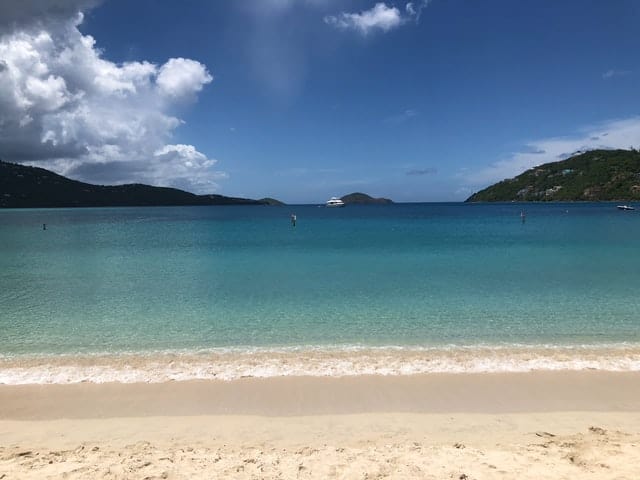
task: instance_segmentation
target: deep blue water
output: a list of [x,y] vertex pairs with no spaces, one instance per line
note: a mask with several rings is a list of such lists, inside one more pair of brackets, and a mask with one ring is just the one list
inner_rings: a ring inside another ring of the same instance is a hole
[[[598,204],[482,204],[405,204],[328,209],[315,206],[261,207],[192,207],[11,210],[0,211],[0,354],[77,353],[191,349],[237,346],[356,345],[406,345],[421,346],[493,344],[598,344],[640,341],[640,212],[619,212],[612,203]],[[290,226],[289,214],[297,214],[297,227]],[[526,221],[519,216],[524,208]]]

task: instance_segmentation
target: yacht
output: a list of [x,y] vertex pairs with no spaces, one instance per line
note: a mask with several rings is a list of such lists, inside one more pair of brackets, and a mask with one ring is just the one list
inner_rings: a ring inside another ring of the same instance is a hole
[[325,203],[326,207],[344,207],[345,205],[343,201],[339,198],[335,197],[333,197]]
[[634,210],[636,209],[632,206],[626,205],[618,205],[617,208],[621,210]]

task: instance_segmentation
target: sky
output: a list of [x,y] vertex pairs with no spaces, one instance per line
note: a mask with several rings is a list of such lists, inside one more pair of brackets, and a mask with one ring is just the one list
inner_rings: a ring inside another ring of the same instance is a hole
[[386,2],[362,0],[1,0],[0,5],[0,159],[47,168],[75,179],[98,184],[143,183],[181,188],[196,193],[214,193],[252,198],[273,197],[289,203],[316,203],[357,191],[405,202],[465,200],[473,192],[539,164],[563,159],[575,152],[597,148],[640,148],[640,34],[640,2],[633,0],[421,0]]

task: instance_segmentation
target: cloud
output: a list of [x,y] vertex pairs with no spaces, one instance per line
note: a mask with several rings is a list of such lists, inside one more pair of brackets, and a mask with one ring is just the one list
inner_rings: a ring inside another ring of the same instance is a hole
[[223,172],[217,172],[211,173],[211,169],[218,161],[210,159],[191,145],[175,144],[177,145],[165,145],[154,153],[151,163],[154,167],[150,173],[160,180],[170,176],[174,185],[183,188],[189,187],[198,191],[211,191],[217,189],[216,180],[228,178],[227,174]]
[[196,61],[183,58],[172,58],[167,61],[159,70],[157,75],[156,82],[158,89],[162,95],[180,99],[189,97],[202,90],[204,85],[211,82],[213,78],[207,71],[204,65]]
[[431,0],[421,0],[416,3],[410,2],[406,4],[405,9],[408,15],[414,17],[416,21],[419,21],[423,9],[427,7]]
[[433,167],[427,167],[429,168],[419,169],[413,169],[406,172],[406,175],[411,176],[420,176],[437,174],[437,169]]
[[516,176],[535,166],[564,159],[576,153],[596,149],[627,149],[631,147],[637,148],[640,144],[640,117],[633,117],[627,119],[615,120],[582,129],[579,133],[573,136],[548,138],[534,141],[527,144],[521,151],[513,153],[506,158],[479,170],[469,170],[462,172],[458,175],[466,185],[476,188],[482,188],[492,183]]
[[23,2],[3,2],[0,8],[0,149],[3,159],[41,166],[78,179],[95,183],[113,183],[138,182],[180,187],[197,192],[210,191],[224,175],[212,169],[216,162],[189,145],[176,145],[171,141],[172,133],[182,122],[173,112],[187,102],[193,101],[201,90],[213,80],[205,65],[192,59],[172,58],[160,66],[145,60],[118,64],[104,58],[93,37],[81,33],[78,28],[84,18],[80,10],[96,2],[63,0],[28,0]]
[[101,0],[4,0],[0,2],[0,31],[14,29],[42,22],[48,22],[52,20],[64,20],[75,16],[80,12],[99,4]]
[[375,29],[379,29],[385,32],[397,27],[402,23],[402,19],[400,11],[395,7],[388,7],[383,3],[378,3],[372,9],[358,13],[342,13],[337,16],[325,16],[324,21],[328,24],[341,29],[354,29],[365,35]]
[[324,17],[324,22],[327,24],[342,30],[354,30],[363,35],[367,35],[376,30],[387,32],[398,27],[407,22],[413,19],[418,21],[422,11],[428,4],[430,0],[423,0],[418,3],[410,2],[405,5],[404,13],[394,6],[387,6],[386,3],[380,2],[370,9],[357,13],[349,13],[343,12],[337,15],[328,15]]
[[630,74],[631,72],[627,70],[623,70],[611,69],[602,74],[602,78],[606,80],[616,77],[625,76]]
[[391,123],[402,123],[407,121],[417,116],[418,112],[412,109],[406,109],[406,110],[398,114],[393,115],[386,118],[385,117],[385,121]]

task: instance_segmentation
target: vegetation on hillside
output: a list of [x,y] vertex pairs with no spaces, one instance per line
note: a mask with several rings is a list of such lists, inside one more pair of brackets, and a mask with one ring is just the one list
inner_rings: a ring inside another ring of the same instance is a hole
[[640,150],[594,150],[575,155],[565,160],[549,163],[532,168],[514,178],[504,180],[472,195],[466,202],[518,201],[619,201],[640,200]]
[[227,205],[264,205],[264,202],[241,198],[228,197],[214,194],[208,195],[197,195],[177,189],[137,184],[110,186],[93,185],[69,179],[42,168],[25,166],[0,161],[0,208],[61,207],[145,206]]

